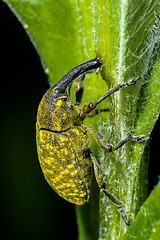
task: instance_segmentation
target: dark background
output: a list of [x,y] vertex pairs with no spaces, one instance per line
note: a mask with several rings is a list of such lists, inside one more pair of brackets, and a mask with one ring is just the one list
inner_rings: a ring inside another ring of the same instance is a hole
[[0,214],[1,220],[0,239],[37,239],[42,240],[59,239],[77,239],[76,221],[75,217],[74,206],[61,198],[49,187],[42,174],[37,157],[35,137],[35,132],[36,116],[38,105],[43,95],[49,87],[47,77],[44,73],[38,56],[23,28],[4,3],[0,2],[0,56],[1,62],[0,67],[1,89],[0,130],[1,128],[0,139],[0,194],[1,198],[0,203]]
[[[0,127],[1,131],[0,146],[0,185],[1,195],[0,206],[1,225],[0,234],[0,239],[43,239],[47,240],[54,239],[77,239],[77,229],[75,215],[74,206],[61,198],[52,190],[44,179],[39,164],[36,151],[35,130],[36,116],[38,105],[43,95],[49,87],[47,77],[44,73],[38,56],[23,28],[4,3],[0,1],[0,58],[1,94]],[[157,183],[160,172],[159,166],[160,162],[159,150],[160,144],[160,120],[158,120],[151,135],[150,148],[151,159],[149,165],[149,191],[151,191]]]

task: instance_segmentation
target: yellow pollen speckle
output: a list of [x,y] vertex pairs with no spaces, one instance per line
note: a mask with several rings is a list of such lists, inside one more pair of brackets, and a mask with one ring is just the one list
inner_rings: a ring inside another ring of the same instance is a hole
[[56,104],[59,108],[62,104],[62,100],[58,100]]
[[74,167],[74,164],[71,164],[67,166],[69,169]]
[[80,193],[79,195],[80,197],[84,197],[85,193]]

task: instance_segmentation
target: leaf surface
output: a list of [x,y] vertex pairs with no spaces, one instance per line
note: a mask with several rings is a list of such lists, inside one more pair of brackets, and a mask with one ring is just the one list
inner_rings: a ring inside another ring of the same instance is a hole
[[126,240],[139,239],[144,240],[149,239],[151,240],[155,240],[159,239],[160,229],[160,207],[159,203],[160,195],[160,183],[159,183],[152,192],[146,201],[141,208],[135,219],[129,229],[125,235],[123,239]]

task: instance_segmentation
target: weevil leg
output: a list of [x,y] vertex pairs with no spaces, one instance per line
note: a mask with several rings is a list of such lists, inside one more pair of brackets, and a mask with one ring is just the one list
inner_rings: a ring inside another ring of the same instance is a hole
[[132,78],[125,82],[126,83],[116,85],[116,86],[111,89],[101,97],[95,101],[93,102],[87,103],[89,104],[84,104],[81,111],[81,117],[83,118],[88,114],[94,109],[95,109],[97,105],[112,94],[117,91],[121,88],[125,88],[132,85],[135,85],[140,78],[141,77],[134,78],[133,76]]
[[76,103],[74,103],[79,105],[81,102],[83,94],[84,88],[83,80],[84,80],[86,74],[95,72],[98,70],[93,69],[91,70],[90,70],[84,73],[79,76],[74,80],[73,87],[74,93],[76,97]]
[[[106,152],[110,152],[118,149],[123,145],[130,140],[136,141],[139,142],[143,142],[150,139],[148,138],[150,137],[145,137],[144,135],[136,136],[132,136],[130,133],[126,135],[123,139],[114,146],[108,143],[103,136],[94,130],[89,128],[85,126],[83,126],[95,139],[100,147],[106,151]],[[94,169],[96,179],[99,186],[111,201],[115,203],[118,207],[121,215],[126,225],[130,225],[131,224],[127,221],[127,217],[125,212],[122,206],[122,203],[118,200],[110,193],[106,190],[106,185],[104,181],[103,180],[103,175],[100,166],[95,158],[92,154],[90,154]]]
[[92,129],[83,125],[84,129],[90,133],[95,139],[100,147],[106,151],[106,152],[110,152],[113,151],[113,146],[107,142],[105,138],[99,133]]
[[121,201],[117,200],[112,194],[107,191],[105,182],[104,182],[103,178],[103,174],[101,168],[93,154],[92,153],[90,154],[93,165],[95,175],[97,182],[99,186],[105,194],[112,202],[118,206],[120,213],[126,225],[130,225],[131,224],[127,221],[127,217],[125,212],[122,206],[122,205]]
[[76,98],[76,104],[78,104],[78,106],[81,102],[83,94],[84,87],[83,80],[85,78],[85,74],[83,74],[81,75],[75,79],[73,84],[73,88]]
[[90,118],[94,117],[94,116],[99,114],[101,112],[110,112],[110,108],[106,108],[102,109],[93,109],[93,111],[92,111],[88,114],[86,114],[85,118]]
[[84,126],[85,129],[94,137],[97,142],[99,146],[107,152],[111,152],[116,150],[120,148],[123,145],[130,140],[138,142],[141,142],[139,143],[146,141],[150,139],[149,137],[145,137],[144,135],[134,136],[133,136],[129,133],[120,141],[114,146],[113,145],[108,143],[104,137],[99,133],[92,129],[88,127]]

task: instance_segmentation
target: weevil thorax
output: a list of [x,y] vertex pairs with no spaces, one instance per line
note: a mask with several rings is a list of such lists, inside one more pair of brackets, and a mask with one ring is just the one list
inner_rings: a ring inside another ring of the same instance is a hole
[[71,104],[66,91],[62,93],[56,93],[55,89],[57,88],[53,85],[45,94],[42,99],[40,103],[38,108],[37,119],[37,127],[40,129],[48,129],[52,131],[53,131],[61,132],[71,128],[70,127],[79,119],[79,114],[77,110],[73,104]]

